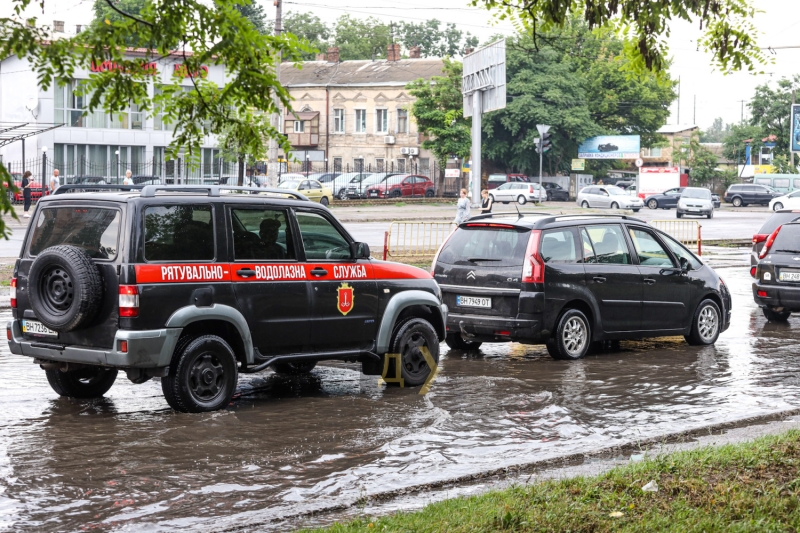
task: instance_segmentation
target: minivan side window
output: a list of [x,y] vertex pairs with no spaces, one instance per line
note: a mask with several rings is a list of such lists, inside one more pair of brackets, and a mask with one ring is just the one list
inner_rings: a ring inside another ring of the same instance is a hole
[[540,254],[546,263],[574,263],[578,262],[578,255],[575,235],[571,228],[560,230],[548,231],[543,234]]
[[771,179],[769,178],[757,178],[755,181],[755,183],[765,185],[771,185]]
[[684,258],[688,260],[693,270],[697,270],[703,265],[702,262],[682,245],[670,237],[662,234],[661,237],[674,254],[679,258]]
[[181,205],[172,205],[150,206],[145,209],[145,236],[144,253],[146,261],[209,261],[215,258],[213,210],[211,204],[183,204]]
[[645,266],[656,266],[671,267],[675,266],[669,254],[655,238],[651,233],[640,229],[633,228],[629,228],[630,237],[634,245],[634,248],[639,259],[640,265]]
[[599,225],[597,226],[587,226],[586,230],[589,235],[595,254],[596,262],[602,264],[632,264],[630,254],[621,227],[617,225]]
[[778,188],[789,188],[790,184],[790,179],[788,178],[774,178],[772,185],[773,187]]

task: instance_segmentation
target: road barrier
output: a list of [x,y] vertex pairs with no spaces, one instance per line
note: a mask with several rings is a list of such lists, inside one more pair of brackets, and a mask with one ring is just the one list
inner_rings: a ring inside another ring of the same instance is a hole
[[668,234],[686,246],[691,249],[695,247],[698,255],[702,255],[702,245],[701,226],[699,222],[695,220],[652,220],[651,224],[662,231]]
[[448,222],[393,221],[385,234],[384,245],[384,259],[401,257],[408,258],[431,258],[454,228],[454,223]]

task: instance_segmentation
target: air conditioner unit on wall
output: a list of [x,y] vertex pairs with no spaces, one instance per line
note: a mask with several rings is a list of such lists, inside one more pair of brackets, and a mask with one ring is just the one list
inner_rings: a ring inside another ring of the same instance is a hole
[[418,155],[419,153],[419,149],[415,147],[410,147],[408,150],[408,154],[414,156]]
[[408,155],[410,149],[407,147],[401,147],[400,152],[400,153],[404,155]]
[[384,143],[387,144],[395,144],[395,137],[393,136],[385,136],[384,139]]

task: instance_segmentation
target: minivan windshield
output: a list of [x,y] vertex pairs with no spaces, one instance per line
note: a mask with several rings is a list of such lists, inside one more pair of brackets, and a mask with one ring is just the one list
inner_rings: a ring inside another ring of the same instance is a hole
[[120,214],[117,209],[82,207],[72,207],[43,208],[37,217],[30,245],[30,255],[35,256],[50,247],[60,245],[68,245],[75,246],[84,250],[94,259],[114,259],[117,254]]
[[711,194],[710,190],[702,188],[685,188],[680,196],[687,198],[691,198],[704,199],[711,200]]
[[501,228],[490,228],[486,226],[458,228],[447,241],[439,255],[438,261],[447,264],[474,266],[478,264],[486,267],[505,266],[522,266],[530,232],[525,230]]

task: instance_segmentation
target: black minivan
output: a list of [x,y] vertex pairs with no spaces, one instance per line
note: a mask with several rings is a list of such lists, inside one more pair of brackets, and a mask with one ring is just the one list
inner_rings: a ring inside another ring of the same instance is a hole
[[443,293],[443,302],[449,306],[446,341],[452,349],[474,349],[484,342],[519,342],[527,344],[546,344],[550,354],[556,359],[579,359],[587,353],[593,341],[681,335],[692,345],[712,345],[730,323],[731,297],[726,285],[716,272],[674,239],[639,219],[627,216],[553,215],[497,213],[475,217],[460,225],[443,244],[434,259],[432,272]]

